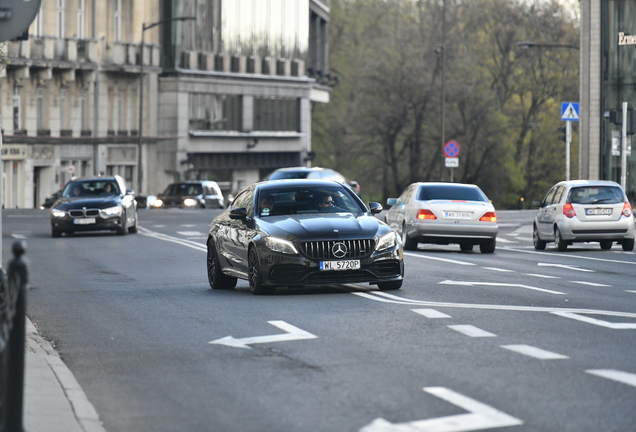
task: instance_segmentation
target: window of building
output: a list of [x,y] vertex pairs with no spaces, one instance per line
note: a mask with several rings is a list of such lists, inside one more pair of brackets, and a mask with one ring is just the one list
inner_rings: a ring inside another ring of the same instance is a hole
[[16,85],[13,89],[13,95],[12,99],[13,107],[13,127],[14,133],[18,132],[21,128],[22,124],[21,119],[21,88]]
[[79,100],[81,130],[89,130],[88,113],[87,93],[86,89],[82,89],[80,93]]
[[77,17],[77,36],[80,40],[85,38],[85,29],[86,9],[85,4],[86,0],[79,0],[78,6]]
[[114,41],[121,41],[122,37],[122,0],[115,0],[114,21]]
[[68,129],[67,112],[67,88],[60,88],[59,102],[60,124],[60,130],[64,130]]
[[126,126],[125,125],[125,114],[124,105],[125,95],[125,91],[120,89],[118,92],[116,110],[117,108],[116,118],[117,116],[117,124],[114,130],[120,131],[124,130]]
[[39,37],[43,36],[43,29],[42,10],[42,6],[40,6],[40,8],[33,22],[33,28],[34,36]]
[[295,98],[254,97],[254,130],[261,131],[299,131],[300,104],[300,100]]
[[45,115],[45,111],[44,88],[39,86],[36,90],[36,127],[38,131],[44,130],[46,127]]
[[65,0],[57,0],[57,37],[60,38],[64,38],[64,31],[65,25],[64,18],[65,20],[64,9],[64,4]]
[[222,95],[191,93],[189,100],[189,130],[222,131],[242,131],[242,97],[239,95]]

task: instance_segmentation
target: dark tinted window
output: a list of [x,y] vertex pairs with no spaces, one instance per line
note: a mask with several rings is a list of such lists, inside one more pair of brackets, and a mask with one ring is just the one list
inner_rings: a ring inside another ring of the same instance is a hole
[[276,171],[269,175],[267,180],[295,179],[302,179],[307,178],[310,171]]
[[458,185],[426,185],[419,188],[417,199],[422,201],[431,200],[450,200],[473,201],[478,201],[487,202],[489,201],[480,189],[474,187]]
[[202,192],[202,186],[199,184],[175,183],[167,187],[164,193],[165,196],[187,196],[200,195]]
[[[359,213],[368,211],[365,207],[360,204],[351,190],[345,187],[339,186],[320,187],[316,188],[312,187],[300,186],[297,187],[292,186],[288,187],[269,188],[260,190],[257,198],[260,204],[265,198],[273,200],[273,205],[261,206],[259,216],[274,216],[325,212],[327,213],[344,212]],[[321,207],[318,203],[328,196],[333,200],[333,207],[327,208]],[[265,207],[269,210],[264,212]]]
[[63,190],[62,196],[67,198],[80,197],[112,196],[120,194],[119,188],[116,181],[109,180],[96,180],[92,181],[77,181],[68,183]]
[[605,203],[607,204],[624,202],[624,195],[622,191],[619,187],[609,186],[587,186],[585,187],[577,187],[570,190],[568,202],[579,204],[588,204]]

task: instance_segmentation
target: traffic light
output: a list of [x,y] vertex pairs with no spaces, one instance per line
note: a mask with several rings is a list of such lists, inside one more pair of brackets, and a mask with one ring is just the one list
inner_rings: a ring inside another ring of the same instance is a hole
[[558,127],[558,131],[562,133],[558,136],[559,140],[566,142],[566,127],[564,126],[560,126],[562,127]]
[[617,125],[622,124],[622,112],[617,110],[612,110],[614,111],[609,111],[609,121],[612,123]]

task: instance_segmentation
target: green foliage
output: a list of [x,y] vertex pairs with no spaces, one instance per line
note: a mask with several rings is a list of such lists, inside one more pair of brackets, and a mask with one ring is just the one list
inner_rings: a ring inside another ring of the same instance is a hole
[[[555,1],[446,0],[446,37],[442,48],[442,2],[431,0],[332,0],[331,5],[330,36],[330,72],[340,77],[340,84],[333,89],[330,104],[316,105],[313,115],[313,148],[317,153],[316,165],[329,166],[360,182],[365,199],[383,200],[390,196],[397,196],[411,181],[450,181],[450,171],[444,167],[443,142],[453,139],[461,144],[460,165],[453,173],[454,181],[478,184],[499,208],[518,208],[520,196],[527,202],[541,198],[549,186],[564,177],[565,152],[555,130],[560,124],[560,101],[578,100],[578,51],[563,49],[521,49],[516,42],[525,40],[576,45],[578,40],[577,22],[570,9]],[[444,56],[445,128],[442,137],[442,56]],[[572,162],[578,150],[573,145]]]

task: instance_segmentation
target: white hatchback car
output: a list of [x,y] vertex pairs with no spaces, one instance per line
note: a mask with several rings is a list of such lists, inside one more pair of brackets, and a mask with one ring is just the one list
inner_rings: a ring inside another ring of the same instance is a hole
[[472,250],[475,245],[479,245],[481,253],[494,253],[496,246],[496,239],[498,232],[497,218],[494,206],[478,186],[470,184],[435,182],[418,182],[408,186],[399,198],[388,198],[387,204],[393,206],[386,212],[385,222],[401,235],[405,250],[416,250],[419,243],[446,244],[459,244],[461,251],[467,252]]
[[575,242],[599,242],[601,249],[609,250],[615,242],[622,245],[623,250],[632,251],[634,247],[635,227],[631,206],[619,184],[611,181],[576,180],[560,182],[553,186],[542,201],[533,201],[533,206],[540,207],[533,224],[533,241],[535,250],[544,250],[547,242],[554,242],[557,251],[565,251],[569,245]]

